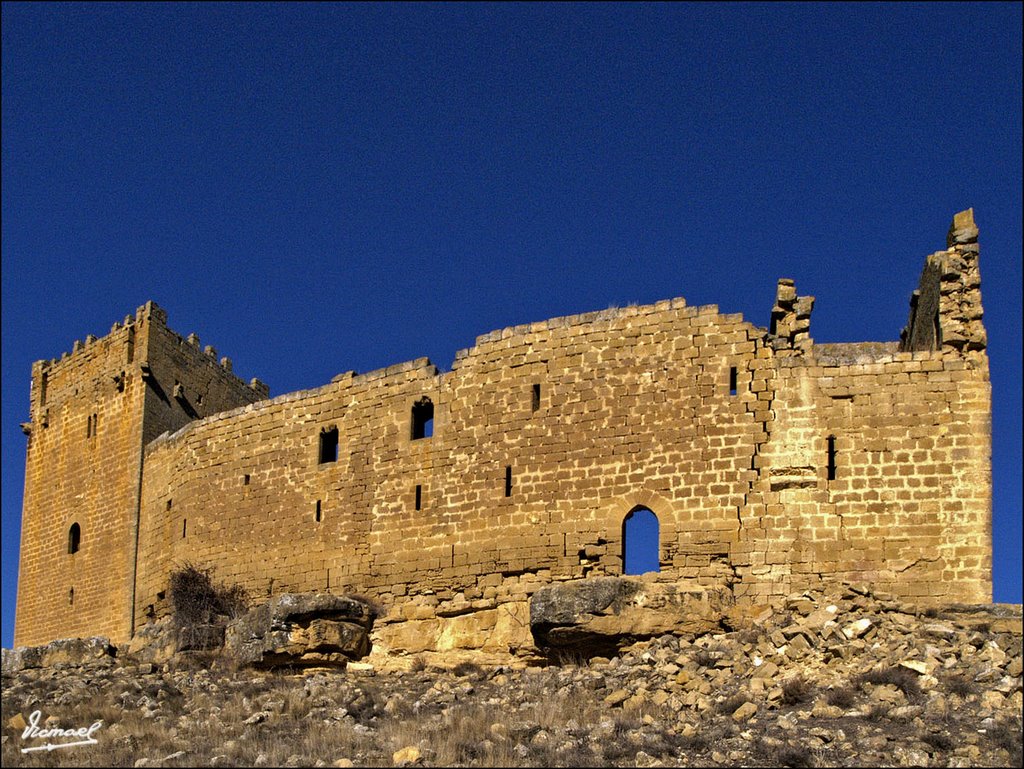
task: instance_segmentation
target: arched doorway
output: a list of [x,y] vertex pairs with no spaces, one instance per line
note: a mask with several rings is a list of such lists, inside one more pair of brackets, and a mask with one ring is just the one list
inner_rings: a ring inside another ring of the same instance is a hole
[[660,571],[659,555],[660,551],[659,524],[657,516],[648,508],[639,506],[628,513],[623,521],[623,573],[628,575]]

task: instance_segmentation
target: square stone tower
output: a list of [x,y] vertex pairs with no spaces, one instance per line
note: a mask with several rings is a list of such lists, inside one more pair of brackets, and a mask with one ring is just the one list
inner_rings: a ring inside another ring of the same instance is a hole
[[14,640],[16,646],[44,643],[59,637],[106,635],[116,642],[131,638],[140,488],[144,445],[162,432],[179,428],[191,420],[267,397],[267,387],[255,379],[249,386],[233,375],[227,357],[218,362],[212,346],[200,351],[198,337],[184,339],[166,328],[166,312],[150,301],[100,339],[90,336],[57,359],[33,364],[29,421],[21,426],[28,437],[17,607]]

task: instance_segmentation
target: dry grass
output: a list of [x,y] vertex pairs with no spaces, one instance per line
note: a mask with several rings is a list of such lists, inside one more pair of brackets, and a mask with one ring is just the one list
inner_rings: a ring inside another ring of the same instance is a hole
[[1019,717],[1014,720],[1001,720],[987,730],[986,735],[988,742],[993,746],[1007,751],[1010,757],[1009,766],[1022,766],[1022,753],[1022,721]]

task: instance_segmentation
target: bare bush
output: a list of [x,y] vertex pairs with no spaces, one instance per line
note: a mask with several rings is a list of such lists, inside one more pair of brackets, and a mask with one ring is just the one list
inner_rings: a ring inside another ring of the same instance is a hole
[[173,621],[177,628],[188,628],[213,624],[219,618],[235,618],[242,615],[248,609],[248,597],[245,590],[239,585],[215,585],[211,579],[211,569],[203,569],[191,563],[187,562],[170,574],[170,599],[173,610]]
[[783,692],[782,699],[784,704],[793,705],[808,701],[812,697],[815,687],[802,676],[798,675],[789,679],[783,683]]
[[913,702],[921,699],[922,694],[916,674],[905,668],[897,666],[890,666],[863,673],[856,677],[855,683],[859,685],[867,684],[882,685],[886,684],[895,686],[901,690],[909,701]]

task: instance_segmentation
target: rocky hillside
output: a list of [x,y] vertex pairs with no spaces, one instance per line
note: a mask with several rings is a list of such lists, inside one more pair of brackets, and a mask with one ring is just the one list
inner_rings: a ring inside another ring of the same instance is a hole
[[179,653],[164,663],[145,662],[100,641],[33,652],[5,653],[3,683],[3,765],[8,766],[1000,766],[1021,766],[1021,606],[950,607],[923,611],[852,587],[832,595],[802,594],[733,622],[652,636],[618,649],[605,638],[598,655],[583,641],[546,659],[512,658],[492,666],[438,655],[406,655],[330,668],[282,666],[257,672],[222,652]]

